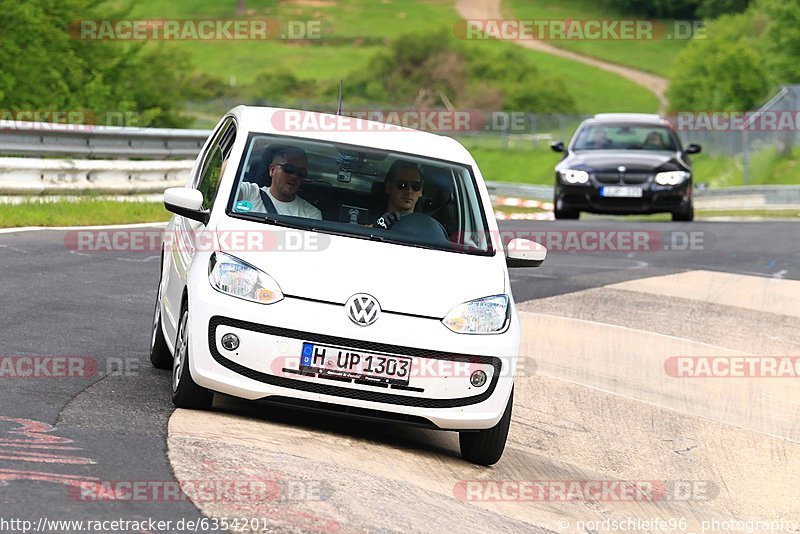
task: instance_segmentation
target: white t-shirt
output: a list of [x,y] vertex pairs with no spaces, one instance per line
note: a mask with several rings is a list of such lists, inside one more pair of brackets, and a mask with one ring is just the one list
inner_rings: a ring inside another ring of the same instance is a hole
[[[290,202],[285,202],[278,200],[274,197],[266,186],[261,188],[269,197],[276,209],[278,214],[319,220],[323,219],[321,211],[305,200],[297,196]],[[258,186],[250,182],[244,182],[240,184],[237,202],[233,211],[267,213],[268,211],[262,201]]]

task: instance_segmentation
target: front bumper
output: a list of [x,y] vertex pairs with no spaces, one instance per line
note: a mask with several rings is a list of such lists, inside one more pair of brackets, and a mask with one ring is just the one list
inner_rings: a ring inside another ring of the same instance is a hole
[[554,202],[558,210],[579,210],[593,213],[610,214],[648,214],[666,212],[674,212],[683,208],[691,199],[691,185],[688,181],[675,186],[661,186],[650,183],[633,186],[642,188],[642,198],[632,198],[602,197],[600,191],[601,187],[612,185],[623,185],[628,186],[628,184],[593,184],[580,186],[557,183],[555,190],[555,197]]
[[[437,320],[386,313],[374,325],[365,328],[354,325],[347,319],[343,306],[287,297],[281,302],[267,306],[244,301],[218,293],[202,282],[199,288],[190,288],[190,370],[196,383],[211,390],[251,400],[291,399],[301,403],[333,406],[391,414],[393,418],[428,421],[437,428],[453,430],[471,430],[493,427],[501,418],[511,391],[519,346],[519,328],[516,313],[512,313],[512,324],[504,334],[485,336],[469,336],[452,333]],[[324,378],[300,371],[299,363],[303,342],[343,347],[368,353],[405,355],[413,359],[409,386],[365,384],[352,380]],[[235,333],[241,344],[235,351],[227,351],[219,342],[225,333]],[[482,369],[489,378],[484,386],[476,388],[470,384],[470,374]]]

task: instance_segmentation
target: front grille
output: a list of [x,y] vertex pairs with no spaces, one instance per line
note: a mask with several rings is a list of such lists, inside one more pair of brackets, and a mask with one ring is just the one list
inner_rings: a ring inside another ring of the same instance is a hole
[[[265,325],[219,316],[210,318],[208,332],[208,343],[212,357],[221,365],[241,375],[266,384],[314,393],[388,404],[401,405],[428,408],[449,408],[465,406],[479,403],[489,398],[497,385],[502,368],[502,360],[496,357],[457,354],[344,338]],[[473,396],[453,399],[437,399],[399,395],[375,391],[367,391],[276,376],[251,369],[226,358],[217,350],[215,332],[218,326],[227,326],[277,336],[305,341],[349,347],[369,351],[471,363],[480,363],[490,365],[494,368],[494,375],[490,384],[482,393]]]
[[620,182],[620,177],[619,173],[615,172],[616,173],[595,173],[595,177],[598,182],[606,184],[616,184]]
[[635,172],[627,172],[623,173],[615,172],[601,172],[599,173],[595,173],[595,177],[599,183],[608,184],[617,184],[621,183],[628,184],[642,184],[647,182],[649,177],[649,173]]
[[624,173],[622,176],[624,183],[629,184],[641,184],[647,182],[649,175],[648,173]]

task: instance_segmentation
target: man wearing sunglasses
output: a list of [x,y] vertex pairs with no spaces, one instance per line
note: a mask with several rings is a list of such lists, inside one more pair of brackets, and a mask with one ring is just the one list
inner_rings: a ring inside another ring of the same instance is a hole
[[422,195],[423,187],[423,181],[419,168],[415,163],[404,160],[396,160],[391,166],[386,176],[384,186],[387,197],[386,212],[376,220],[374,226],[382,227],[388,229],[401,217],[413,212],[417,202]]
[[286,146],[277,148],[272,156],[272,160],[268,168],[268,172],[271,178],[271,186],[258,188],[257,184],[246,182],[241,182],[237,205],[241,205],[243,201],[253,206],[248,211],[267,213],[274,211],[266,208],[271,204],[279,215],[286,215],[321,220],[322,215],[321,211],[297,195],[299,189],[307,175],[307,156],[305,150],[295,147]]

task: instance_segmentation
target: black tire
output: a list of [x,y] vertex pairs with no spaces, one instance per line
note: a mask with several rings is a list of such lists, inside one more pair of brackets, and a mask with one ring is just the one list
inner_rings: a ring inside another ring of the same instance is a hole
[[555,219],[565,219],[569,220],[570,219],[575,220],[579,219],[580,214],[580,210],[575,210],[555,209],[554,212]]
[[693,203],[691,200],[680,210],[672,213],[672,221],[683,221],[690,222],[694,220],[694,214]]
[[209,409],[212,405],[214,396],[213,392],[196,384],[191,376],[189,362],[190,358],[187,327],[189,315],[188,305],[184,302],[181,311],[181,316],[175,342],[175,355],[173,359],[172,374],[172,389],[173,393],[172,400],[175,407],[190,409]]
[[166,342],[163,332],[161,321],[161,302],[162,298],[161,281],[159,279],[158,294],[156,300],[153,318],[151,335],[150,356],[151,363],[155,368],[162,369],[172,369],[173,357]]
[[505,412],[495,427],[475,432],[459,432],[460,449],[462,456],[467,461],[480,465],[489,466],[495,464],[501,457],[505,447],[511,420],[513,401],[513,388]]

